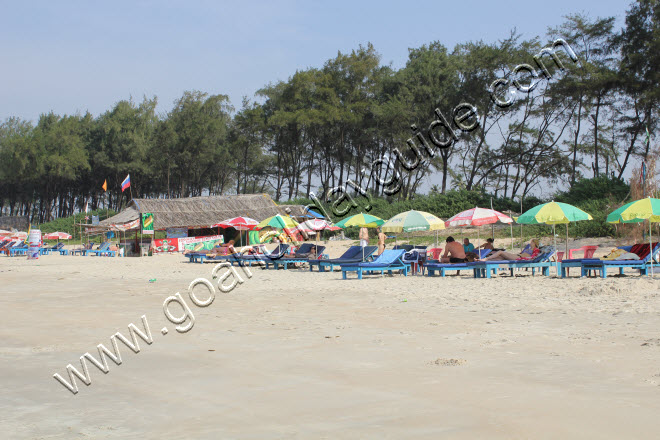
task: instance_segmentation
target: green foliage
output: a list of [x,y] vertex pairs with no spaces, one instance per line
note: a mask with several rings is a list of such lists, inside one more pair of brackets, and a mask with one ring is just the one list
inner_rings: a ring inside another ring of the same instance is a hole
[[592,200],[606,200],[610,198],[619,201],[623,201],[630,193],[630,186],[621,179],[602,176],[590,179],[582,179],[578,181],[567,191],[559,193],[555,196],[555,201],[577,205]]

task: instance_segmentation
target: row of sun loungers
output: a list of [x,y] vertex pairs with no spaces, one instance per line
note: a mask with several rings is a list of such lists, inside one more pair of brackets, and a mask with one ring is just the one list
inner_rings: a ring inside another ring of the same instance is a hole
[[[623,273],[624,269],[631,268],[639,271],[642,275],[647,274],[650,266],[651,256],[660,253],[660,244],[654,244],[653,252],[649,252],[649,244],[642,244],[620,248],[639,255],[640,260],[605,260],[589,258],[564,260],[563,262],[555,262],[551,260],[556,254],[554,248],[549,247],[532,260],[498,260],[480,261],[452,264],[446,264],[426,258],[426,250],[420,247],[402,246],[398,249],[386,250],[380,255],[374,256],[377,246],[351,246],[340,257],[331,259],[322,254],[325,248],[321,246],[317,247],[317,255],[322,257],[310,259],[308,254],[314,244],[304,243],[294,255],[287,254],[290,245],[280,244],[274,251],[260,254],[236,254],[212,257],[204,254],[187,254],[190,262],[227,261],[232,264],[245,265],[259,264],[266,268],[270,267],[287,269],[291,264],[308,263],[310,272],[317,268],[321,272],[332,271],[338,267],[342,270],[342,276],[345,280],[350,272],[355,272],[359,280],[365,274],[399,271],[405,275],[419,263],[429,276],[439,275],[443,277],[450,272],[472,271],[474,278],[489,278],[501,271],[507,271],[513,276],[516,270],[530,271],[533,276],[537,270],[543,275],[548,275],[554,265],[564,278],[571,267],[580,268],[582,277],[592,273],[599,273],[601,277],[606,278],[608,269],[619,269],[619,273]],[[480,258],[486,258],[490,250],[479,250]]]

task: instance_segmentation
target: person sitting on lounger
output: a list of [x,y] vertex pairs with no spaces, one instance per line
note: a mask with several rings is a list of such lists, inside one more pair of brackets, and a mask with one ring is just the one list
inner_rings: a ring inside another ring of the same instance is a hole
[[492,238],[488,238],[485,243],[479,246],[478,249],[485,249],[494,250],[494,239]]
[[213,248],[207,255],[212,258],[220,255],[224,256],[232,254],[236,252],[234,247],[235,241],[230,239],[229,242],[225,244],[222,244]]
[[446,246],[445,251],[443,255],[440,260],[443,263],[464,263],[466,260],[466,255],[463,247],[460,243],[456,242],[453,237],[450,236],[446,238]]
[[496,251],[491,255],[480,261],[501,260],[530,260],[534,258],[540,254],[539,243],[539,239],[532,239],[529,243],[529,245],[519,253],[515,253],[503,251]]
[[473,252],[475,247],[474,246],[471,242],[470,244],[469,238],[464,238],[463,245],[464,250],[466,253],[469,252]]

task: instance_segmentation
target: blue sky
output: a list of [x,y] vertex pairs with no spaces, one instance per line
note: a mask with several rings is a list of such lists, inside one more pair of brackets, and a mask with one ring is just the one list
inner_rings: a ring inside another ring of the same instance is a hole
[[616,16],[620,27],[630,2],[623,0],[556,0],[552,2],[508,1],[419,2],[355,1],[324,2],[281,1],[265,2],[160,2],[152,1],[72,2],[4,2],[0,16],[0,40],[2,44],[2,67],[0,71],[0,119],[15,116],[36,121],[40,113],[51,111],[62,114],[90,111],[95,117],[121,99],[157,96],[159,100],[158,112],[165,113],[185,90],[200,90],[214,94],[228,94],[235,108],[240,106],[242,95],[252,97],[258,89],[270,82],[286,79],[298,69],[320,66],[339,51],[347,52],[361,44],[373,43],[384,63],[399,68],[406,64],[407,49],[438,40],[450,48],[457,43],[472,40],[495,41],[506,37],[514,26],[526,38],[544,35],[547,27],[559,25],[566,14],[583,12],[593,16]]

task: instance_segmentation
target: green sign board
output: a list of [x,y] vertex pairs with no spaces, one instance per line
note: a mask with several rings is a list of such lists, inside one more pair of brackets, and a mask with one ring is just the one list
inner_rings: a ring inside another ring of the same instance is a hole
[[154,234],[154,217],[152,213],[143,213],[141,214],[142,224],[142,233],[145,234]]

